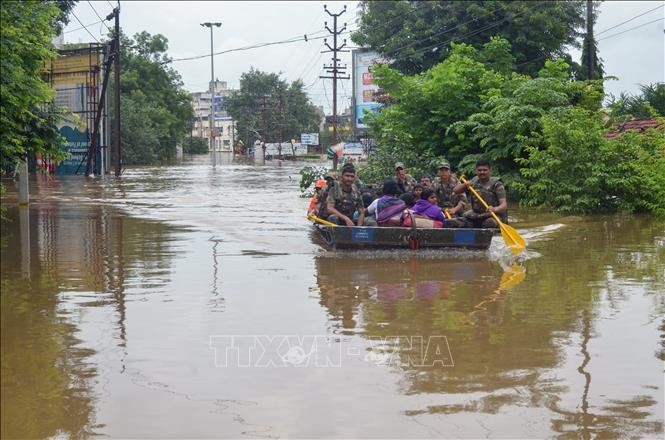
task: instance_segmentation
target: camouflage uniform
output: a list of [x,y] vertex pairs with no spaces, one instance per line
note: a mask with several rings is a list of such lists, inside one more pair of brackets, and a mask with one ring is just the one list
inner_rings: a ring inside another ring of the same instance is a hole
[[447,183],[443,184],[438,176],[433,183],[433,188],[437,196],[438,204],[442,209],[449,208],[454,208],[461,200],[464,204],[464,208],[469,203],[464,193],[460,194],[454,194],[453,189],[456,185],[451,177]]
[[[341,184],[337,183],[333,188],[329,190],[326,200],[326,206],[331,199],[334,200],[334,206],[337,211],[351,219],[353,219],[354,212],[364,208],[362,197],[355,185],[351,185],[351,192],[344,192]],[[342,224],[336,215],[329,215],[328,220],[334,223]]]
[[[453,189],[456,185],[452,177],[448,181],[448,183],[442,183],[441,179],[438,176],[433,183],[433,188],[437,197],[439,207],[443,210],[453,208],[461,201],[463,202],[462,210],[468,205],[468,201],[464,193],[460,194],[454,194]],[[461,214],[461,210],[451,218],[444,221],[444,227],[460,228],[466,226],[465,220],[459,217]]]
[[[506,194],[503,183],[496,177],[490,177],[486,183],[481,183],[477,176],[470,180],[475,190],[489,206],[498,206],[500,203],[500,199],[506,199]],[[486,227],[496,228],[498,226],[490,214],[479,200],[467,189],[467,195],[471,205],[471,209],[464,212],[463,216],[468,222],[470,227]],[[506,222],[507,212],[496,214],[502,222]]]
[[402,192],[412,192],[414,187],[417,183],[416,179],[407,173],[405,176],[405,180],[403,184],[399,182],[397,176],[394,176],[393,179],[395,181]]

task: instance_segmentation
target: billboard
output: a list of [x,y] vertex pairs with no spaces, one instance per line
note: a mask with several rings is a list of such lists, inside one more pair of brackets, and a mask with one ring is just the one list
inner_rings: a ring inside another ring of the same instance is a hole
[[319,133],[302,133],[301,136],[301,143],[304,145],[319,145]]
[[215,120],[232,120],[232,117],[227,114],[226,108],[225,97],[217,95],[214,97],[213,110],[215,116]]
[[371,70],[374,64],[384,63],[384,59],[376,52],[372,51],[354,50],[352,56],[354,111],[354,122],[353,124],[356,129],[367,129],[368,127],[364,121],[365,114],[378,112],[376,111],[383,105],[375,101],[374,93],[378,90],[378,86],[374,83]]
[[[63,116],[56,126],[60,134],[65,140],[65,145],[60,149],[69,155],[56,167],[56,174],[69,174],[84,173],[86,153],[90,147],[95,116],[101,96],[101,74],[103,57],[100,49],[96,47],[91,47],[86,49],[64,50],[46,66],[46,77],[56,91],[54,102],[55,108],[62,110]],[[95,167],[93,171],[96,175],[101,172],[101,155],[99,149],[95,154],[94,161]],[[102,140],[106,131],[104,122],[100,126],[100,137],[98,145],[106,146],[106,142]]]

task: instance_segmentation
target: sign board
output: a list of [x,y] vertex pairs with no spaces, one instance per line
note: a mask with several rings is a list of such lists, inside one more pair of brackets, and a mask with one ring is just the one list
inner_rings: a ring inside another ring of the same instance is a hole
[[317,133],[302,133],[301,136],[301,143],[304,145],[319,145],[319,134]]
[[226,108],[225,97],[216,95],[214,99],[213,109],[215,117],[215,120],[232,120],[232,117],[228,115]]
[[[56,91],[54,102],[55,107],[63,112],[63,117],[56,125],[58,132],[65,140],[65,144],[60,149],[69,155],[56,167],[56,173],[61,174],[85,173],[85,157],[90,146],[93,129],[92,125],[96,112],[96,106],[100,99],[100,92],[102,56],[98,50],[92,48],[84,51],[80,50],[69,53],[64,51],[45,66],[45,74]],[[99,150],[95,153],[95,174],[100,172],[101,155]],[[99,146],[103,138],[100,132]],[[104,122],[100,128],[104,133]]]
[[374,93],[378,90],[378,86],[374,83],[371,70],[373,65],[381,63],[385,61],[377,52],[369,51],[356,50],[352,52],[353,78],[354,116],[354,122],[353,124],[356,129],[367,129],[368,127],[365,123],[364,118],[367,113],[376,113],[382,105],[375,101]]

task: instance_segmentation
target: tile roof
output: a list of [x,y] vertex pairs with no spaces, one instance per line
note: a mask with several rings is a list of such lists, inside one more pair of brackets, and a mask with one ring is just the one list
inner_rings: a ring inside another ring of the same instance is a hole
[[656,118],[651,118],[649,119],[633,119],[620,123],[616,123],[612,129],[604,135],[606,139],[615,139],[622,133],[627,131],[643,133],[650,128],[664,130],[665,128]]

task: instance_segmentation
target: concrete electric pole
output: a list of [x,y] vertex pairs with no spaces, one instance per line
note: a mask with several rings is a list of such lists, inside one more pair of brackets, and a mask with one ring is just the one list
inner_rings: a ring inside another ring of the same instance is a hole
[[210,103],[209,126],[210,132],[209,143],[212,154],[212,166],[216,167],[216,158],[215,145],[213,136],[214,128],[214,105],[215,89],[214,62],[213,35],[213,31],[214,27],[221,27],[222,23],[220,22],[208,22],[204,23],[201,23],[201,26],[210,28],[211,65],[211,78],[210,87],[211,99]]
[[[337,131],[337,81],[341,79],[348,79],[351,77],[346,74],[346,64],[342,65],[338,63],[341,61],[337,56],[338,52],[350,52],[347,50],[342,50],[346,45],[346,39],[344,39],[342,45],[338,47],[338,36],[346,30],[346,22],[341,29],[338,29],[338,17],[346,12],[346,5],[341,12],[334,14],[328,10],[325,4],[324,9],[333,19],[333,29],[331,30],[325,21],[326,28],[333,37],[333,44],[332,48],[327,42],[327,39],[324,39],[324,44],[329,49],[320,53],[326,53],[333,52],[332,65],[324,65],[324,70],[333,76],[320,76],[321,79],[333,79],[333,145],[339,141]],[[335,155],[333,159],[333,169],[337,170],[338,157]]]

